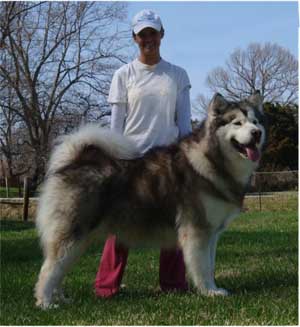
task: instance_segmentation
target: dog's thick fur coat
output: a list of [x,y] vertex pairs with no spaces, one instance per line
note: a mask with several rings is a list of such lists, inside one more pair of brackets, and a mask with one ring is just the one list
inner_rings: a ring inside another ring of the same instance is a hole
[[216,93],[209,106],[207,119],[197,131],[176,144],[151,150],[142,157],[138,157],[135,147],[126,137],[92,126],[88,126],[65,138],[52,154],[38,208],[37,225],[45,258],[35,290],[38,305],[46,308],[53,304],[55,294],[61,295],[61,284],[64,276],[86,247],[93,234],[105,238],[109,233],[117,235],[117,239],[128,246],[147,244],[165,247],[181,246],[187,270],[196,288],[204,295],[226,295],[227,291],[216,286],[214,278],[215,254],[218,237],[228,224],[240,211],[246,188],[252,173],[257,167],[265,139],[264,118],[262,111],[262,101],[258,92],[241,102],[228,102],[220,95]]

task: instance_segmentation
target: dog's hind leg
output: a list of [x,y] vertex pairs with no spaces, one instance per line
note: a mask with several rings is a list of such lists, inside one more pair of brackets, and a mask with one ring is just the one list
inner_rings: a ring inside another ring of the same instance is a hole
[[35,296],[37,300],[36,305],[46,309],[54,306],[54,297],[56,294],[63,298],[61,290],[61,284],[65,275],[70,269],[75,261],[83,252],[86,247],[87,240],[85,239],[78,241],[66,241],[59,243],[59,245],[52,242],[48,246],[45,255],[45,260],[42,266],[35,289]]
[[212,235],[210,231],[204,231],[192,225],[187,226],[179,226],[179,240],[183,250],[184,258],[187,269],[196,287],[202,294],[210,296],[221,295],[227,295],[228,293],[226,290],[219,288],[215,285],[214,276],[211,247],[211,241]]

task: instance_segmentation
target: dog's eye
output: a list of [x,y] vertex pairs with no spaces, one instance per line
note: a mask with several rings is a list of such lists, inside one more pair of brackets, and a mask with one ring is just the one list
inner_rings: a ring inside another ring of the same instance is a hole
[[257,125],[258,123],[257,119],[256,121],[255,119],[253,122],[254,125]]
[[234,121],[233,124],[237,126],[241,126],[243,124],[239,121]]

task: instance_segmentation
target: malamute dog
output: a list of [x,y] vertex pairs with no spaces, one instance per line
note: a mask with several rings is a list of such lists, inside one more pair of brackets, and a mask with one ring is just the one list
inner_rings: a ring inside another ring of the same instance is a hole
[[246,188],[252,173],[257,168],[265,138],[264,118],[261,95],[257,92],[241,102],[229,102],[218,93],[214,96],[209,106],[207,119],[198,130],[176,144],[151,150],[142,157],[138,157],[134,145],[124,136],[93,126],[88,126],[71,135],[65,137],[63,142],[57,146],[52,155],[40,200],[36,222],[40,237],[45,259],[41,269],[35,291],[38,306],[46,308],[53,304],[55,294],[62,296],[61,289],[62,280],[74,262],[83,252],[92,236],[107,238],[107,234],[116,234],[118,240],[129,247],[141,244],[152,244],[162,247],[174,247],[178,244],[182,249],[187,270],[196,288],[204,295],[227,295],[227,291],[216,286],[214,278],[215,256],[218,237],[232,219],[240,212]]

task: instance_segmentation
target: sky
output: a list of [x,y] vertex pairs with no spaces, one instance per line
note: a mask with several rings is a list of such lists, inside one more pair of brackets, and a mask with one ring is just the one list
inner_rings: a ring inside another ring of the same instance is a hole
[[267,42],[276,43],[287,49],[298,58],[298,3],[294,1],[251,1],[228,2],[208,1],[148,1],[144,2],[134,1],[128,1],[128,17],[130,21],[137,12],[143,9],[151,9],[159,14],[165,29],[165,35],[161,45],[161,55],[165,60],[182,67],[187,71],[192,85],[191,92],[191,101],[200,93],[208,96],[212,95],[205,83],[208,72],[219,66],[224,66],[231,53],[237,48],[246,49],[249,44],[253,42],[263,43]]

